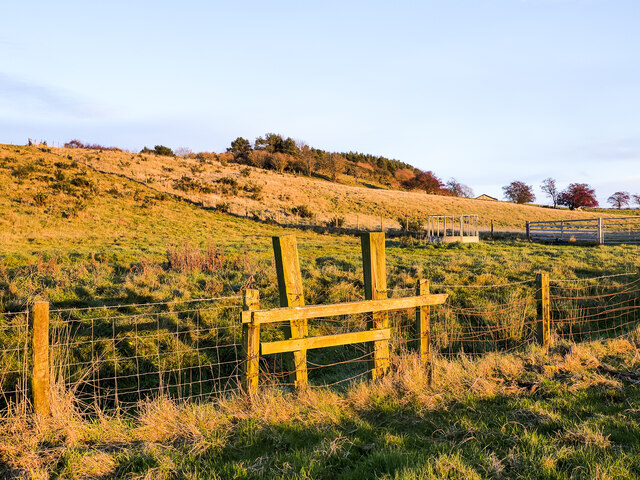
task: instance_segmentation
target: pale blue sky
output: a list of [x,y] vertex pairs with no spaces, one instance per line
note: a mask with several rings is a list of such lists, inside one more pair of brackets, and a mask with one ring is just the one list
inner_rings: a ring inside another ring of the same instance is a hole
[[412,2],[345,2],[67,1],[53,2],[21,0],[2,4],[3,27],[0,31],[0,143],[25,143],[28,137],[63,143],[73,138],[135,150],[156,144],[222,152],[237,135],[252,139],[267,132],[277,132],[328,150],[365,152],[399,159],[446,178],[456,177],[476,191],[502,197],[501,186],[516,178],[538,186],[544,177],[554,176],[561,187],[573,181],[593,184],[602,205],[615,189],[640,193],[640,0],[451,0]]

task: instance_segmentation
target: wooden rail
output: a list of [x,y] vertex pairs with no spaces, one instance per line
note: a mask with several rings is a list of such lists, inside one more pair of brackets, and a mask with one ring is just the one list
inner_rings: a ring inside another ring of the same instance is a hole
[[445,302],[448,296],[447,294],[427,294],[416,296],[375,300],[369,300],[323,305],[310,305],[298,307],[291,307],[248,311],[243,313],[242,323],[266,324],[285,321],[302,320],[334,316],[379,312],[386,312],[441,304]]

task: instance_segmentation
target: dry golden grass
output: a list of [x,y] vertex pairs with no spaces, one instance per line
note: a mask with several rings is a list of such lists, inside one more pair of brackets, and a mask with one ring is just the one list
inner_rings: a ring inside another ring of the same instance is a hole
[[[562,209],[557,210],[537,206],[430,195],[419,192],[410,192],[384,189],[378,186],[371,188],[356,184],[356,179],[342,175],[339,183],[290,174],[280,174],[262,169],[234,164],[224,165],[215,160],[200,161],[196,159],[133,154],[127,152],[68,149],[51,149],[55,155],[71,155],[78,160],[102,171],[127,177],[155,190],[170,193],[213,207],[220,202],[230,202],[232,211],[239,214],[256,211],[272,214],[276,212],[290,212],[291,208],[298,205],[308,205],[317,216],[319,221],[326,221],[334,215],[344,216],[348,225],[355,225],[357,216],[359,225],[368,228],[379,227],[381,214],[385,228],[397,228],[397,216],[455,215],[472,214],[479,215],[480,224],[485,230],[493,219],[496,230],[515,231],[524,231],[526,221],[591,218],[608,215]],[[240,191],[238,195],[211,193],[185,192],[175,188],[175,181],[186,175],[203,184],[211,186],[222,177],[232,177],[242,186],[252,182],[262,187],[262,199],[254,200],[245,192]],[[245,178],[240,172],[247,169],[251,173]]]

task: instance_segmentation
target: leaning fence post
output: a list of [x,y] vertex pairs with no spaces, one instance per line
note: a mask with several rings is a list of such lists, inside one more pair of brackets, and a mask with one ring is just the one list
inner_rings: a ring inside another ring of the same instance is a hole
[[[361,235],[361,243],[363,259],[363,266],[365,293],[365,299],[370,300],[387,298],[386,266],[385,257],[385,232],[368,232]],[[378,340],[373,342],[372,352],[373,356],[371,363],[371,375],[373,379],[377,378],[385,374],[389,368],[389,340]],[[367,325],[368,329],[384,329],[389,327],[389,321],[387,312],[372,313]]]
[[[431,342],[430,319],[430,306],[416,307],[416,317],[415,324],[417,337],[416,346],[419,353],[421,364],[427,368],[427,375],[429,386],[432,382],[432,375],[433,369],[432,365]],[[419,279],[416,288],[416,295],[428,295],[430,292],[429,280]]]
[[33,335],[32,339],[33,357],[32,384],[34,410],[37,415],[47,416],[50,414],[50,407],[49,396],[50,392],[49,361],[49,302],[43,301],[39,301],[34,303],[33,314]]
[[[280,307],[305,306],[296,239],[295,235],[285,235],[272,237],[278,283]],[[288,361],[291,373],[290,377],[297,389],[305,389],[308,385],[307,350],[293,351],[293,361]],[[293,320],[285,330],[285,337],[289,339],[302,338],[308,336],[307,320]]]
[[536,283],[537,317],[538,322],[537,327],[537,338],[539,343],[545,347],[549,345],[550,341],[550,304],[549,281],[549,274],[544,272],[536,274]]
[[257,392],[259,383],[259,355],[260,333],[260,325],[252,321],[251,314],[251,310],[255,310],[259,308],[259,294],[258,290],[248,289],[243,292],[242,333],[242,342],[244,361],[242,372],[242,387],[244,391],[252,395]]

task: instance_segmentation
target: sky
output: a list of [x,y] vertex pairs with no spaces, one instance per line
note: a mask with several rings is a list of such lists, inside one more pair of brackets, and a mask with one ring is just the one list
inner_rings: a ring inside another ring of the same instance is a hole
[[236,136],[253,139],[268,132],[279,133],[329,151],[356,151],[394,158],[435,173],[444,180],[454,177],[481,193],[503,198],[501,187],[516,179],[534,186],[540,203],[549,202],[538,188],[543,178],[554,177],[560,189],[575,181],[595,187],[601,205],[613,191],[640,192],[640,0],[553,0],[297,1],[242,2],[186,1],[38,1],[2,2],[3,26],[0,30],[0,143],[26,144],[28,138],[61,144],[73,139],[136,151],[145,146],[187,147],[194,151],[224,151]]

